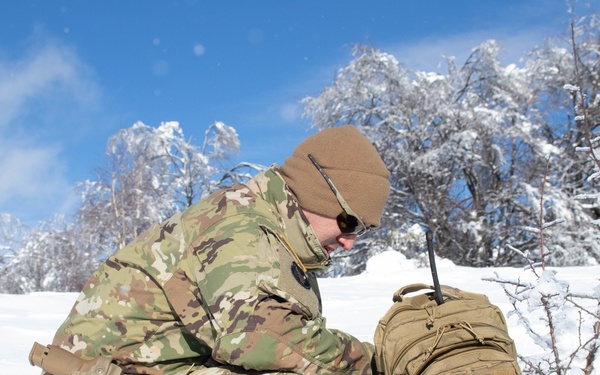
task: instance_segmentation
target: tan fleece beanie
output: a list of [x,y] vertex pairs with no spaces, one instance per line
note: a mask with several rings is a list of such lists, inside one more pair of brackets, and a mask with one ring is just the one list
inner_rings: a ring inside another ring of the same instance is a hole
[[307,138],[295,148],[292,155],[286,159],[280,169],[285,181],[297,197],[302,208],[326,217],[334,218],[343,211],[334,194],[320,173],[307,156],[310,152],[324,170],[350,207],[367,226],[379,226],[384,207],[390,191],[389,173],[373,144],[358,129],[351,125],[345,125],[340,127],[325,129]]

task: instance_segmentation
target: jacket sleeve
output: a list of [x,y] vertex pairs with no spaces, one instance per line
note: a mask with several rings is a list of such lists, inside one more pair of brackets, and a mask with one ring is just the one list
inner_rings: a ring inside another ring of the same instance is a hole
[[293,303],[286,303],[267,296],[258,306],[254,314],[248,316],[245,328],[223,332],[219,337],[212,355],[216,360],[249,369],[262,370],[278,370],[309,374],[331,374],[335,373],[364,374],[371,373],[372,348],[353,337],[340,331],[330,330],[325,327],[325,318],[319,317],[309,320],[294,310]]
[[215,335],[212,356],[215,361],[254,370],[275,370],[309,374],[331,374],[336,373],[359,374],[371,374],[371,364],[373,353],[373,346],[341,331],[328,329],[325,318],[321,315],[318,296],[299,263],[287,247],[271,234],[263,232],[258,240],[243,235],[232,237],[216,251],[210,265],[199,263],[194,268],[204,270],[197,274],[200,292],[208,310]]

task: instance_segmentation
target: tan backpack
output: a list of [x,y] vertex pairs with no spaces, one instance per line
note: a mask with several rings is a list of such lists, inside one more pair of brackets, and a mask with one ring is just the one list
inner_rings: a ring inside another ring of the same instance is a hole
[[393,296],[394,304],[378,323],[374,338],[378,372],[387,375],[460,375],[520,375],[521,371],[517,362],[516,348],[513,341],[508,335],[506,321],[500,309],[491,303],[485,295],[464,291],[444,285],[437,286],[443,296],[443,301],[433,293],[422,293],[408,298],[406,294],[426,290],[434,290],[434,287],[423,284],[412,284],[399,289]]

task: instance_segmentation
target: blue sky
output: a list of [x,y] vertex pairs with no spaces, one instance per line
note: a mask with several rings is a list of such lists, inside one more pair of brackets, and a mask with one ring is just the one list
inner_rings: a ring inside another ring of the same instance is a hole
[[[474,46],[488,39],[497,39],[504,48],[503,60],[516,63],[521,55],[550,36],[559,36],[566,30],[570,18],[563,0],[437,1],[272,0],[90,1],[3,1],[0,5],[3,21],[0,25],[0,212],[8,213],[31,225],[40,220],[49,220],[54,213],[70,213],[76,201],[70,189],[78,182],[94,178],[94,170],[102,164],[105,145],[109,136],[137,121],[156,126],[163,121],[179,121],[185,135],[201,142],[205,128],[216,120],[236,128],[241,140],[241,152],[234,160],[265,164],[282,163],[286,155],[308,134],[308,120],[300,118],[300,98],[316,95],[333,80],[337,70],[351,60],[350,49],[356,43],[369,44],[394,55],[402,63],[417,70],[435,70],[443,55],[454,55],[461,64]],[[575,9],[581,15],[589,10],[583,1]]]

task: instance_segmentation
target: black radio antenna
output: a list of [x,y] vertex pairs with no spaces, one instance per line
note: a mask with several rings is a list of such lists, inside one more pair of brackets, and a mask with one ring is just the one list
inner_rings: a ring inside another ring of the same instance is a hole
[[440,284],[438,278],[436,265],[435,260],[435,251],[433,245],[433,235],[429,228],[426,232],[426,236],[427,246],[429,257],[430,268],[433,280],[434,289],[435,295],[436,300],[439,305],[443,304],[443,296],[441,290]]

